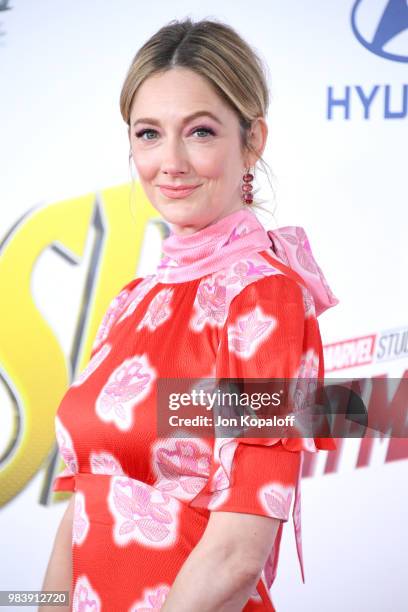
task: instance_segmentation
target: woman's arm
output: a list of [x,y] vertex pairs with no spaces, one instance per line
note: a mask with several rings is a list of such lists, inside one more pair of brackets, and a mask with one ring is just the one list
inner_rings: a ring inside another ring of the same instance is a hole
[[[72,572],[72,529],[74,512],[75,494],[73,494],[64,513],[57,532],[54,543],[43,584],[42,590],[69,591],[70,600],[72,595],[70,592],[71,588]],[[37,612],[55,612],[55,606],[41,606]],[[58,610],[62,612],[69,612],[71,605],[58,607]]]
[[263,567],[275,539],[280,519],[252,514],[215,511],[211,514],[204,534],[183,565],[175,580],[162,608],[162,612],[190,612],[195,609],[204,612],[238,612],[243,608],[256,587]]

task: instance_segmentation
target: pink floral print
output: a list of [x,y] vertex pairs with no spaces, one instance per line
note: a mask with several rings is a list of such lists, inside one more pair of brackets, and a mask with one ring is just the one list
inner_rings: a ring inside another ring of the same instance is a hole
[[195,496],[203,487],[210,471],[211,449],[202,441],[198,439],[169,439],[154,444],[152,462],[158,476],[154,486],[161,491],[171,492],[171,494],[179,499],[189,500]]
[[146,355],[137,355],[126,360],[113,371],[108,380],[100,392],[96,401],[96,412],[100,419],[106,422],[113,422],[120,430],[127,430],[132,426],[134,415],[134,408],[150,393],[153,382],[156,378],[155,370],[151,367]]
[[294,486],[284,486],[279,482],[271,482],[263,486],[258,493],[260,501],[266,512],[268,512],[271,517],[279,518],[286,521],[288,520],[290,508],[294,490]]
[[108,503],[115,522],[113,533],[114,541],[120,546],[126,545],[133,540],[135,540],[152,547],[167,548],[173,544],[177,536],[178,516],[180,506],[177,500],[165,492],[161,492],[150,486],[130,478],[114,476],[111,481]]
[[134,604],[128,612],[146,612],[159,611],[162,607],[170,590],[170,586],[163,584],[153,589],[146,589],[144,593],[144,599]]
[[73,542],[78,545],[82,544],[86,537],[89,529],[89,518],[86,511],[85,504],[85,497],[83,493],[78,490],[75,495],[74,515],[73,520]]
[[278,322],[272,317],[267,317],[260,307],[256,306],[246,315],[242,315],[237,321],[237,323],[229,328],[229,338],[231,349],[243,358],[247,359],[253,355],[260,343],[265,341],[275,328]]
[[164,289],[155,296],[147,308],[146,313],[136,329],[139,331],[144,327],[148,327],[149,331],[155,331],[157,327],[165,322],[171,315],[170,303],[173,293],[173,289]]
[[73,595],[73,606],[72,608],[73,612],[101,612],[102,609],[100,599],[98,595],[91,585],[86,575],[83,575],[78,577]]

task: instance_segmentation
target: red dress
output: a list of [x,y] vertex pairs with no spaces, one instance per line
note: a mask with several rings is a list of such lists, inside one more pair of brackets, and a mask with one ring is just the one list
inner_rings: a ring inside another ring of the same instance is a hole
[[[295,271],[279,261],[270,249],[238,251],[236,247],[252,227],[266,234],[252,213],[245,208],[196,233],[199,258],[191,257],[191,236],[175,240],[177,248],[164,260],[163,269],[184,271],[178,282],[164,282],[160,273],[130,280],[112,301],[99,328],[88,365],[67,390],[55,417],[57,442],[67,468],[55,479],[53,491],[76,491],[72,539],[72,610],[130,612],[160,610],[179,570],[205,530],[211,512],[225,511],[257,514],[281,519],[278,534],[257,587],[244,608],[245,612],[274,610],[269,589],[275,578],[283,523],[288,521],[292,499],[296,498],[293,514],[298,551],[303,576],[300,534],[300,479],[303,450],[315,452],[318,448],[335,449],[333,440],[317,438],[277,439],[191,438],[157,437],[156,378],[274,378],[323,377],[322,346],[312,294]],[[214,271],[197,277],[201,262],[214,261],[214,246],[219,245],[225,263],[213,265]]]

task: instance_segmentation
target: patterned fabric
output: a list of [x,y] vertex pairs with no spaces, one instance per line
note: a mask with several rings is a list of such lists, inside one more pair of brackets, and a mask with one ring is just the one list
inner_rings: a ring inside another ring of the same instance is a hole
[[320,274],[315,274],[315,283],[307,284],[299,272],[303,257],[287,258],[283,239],[279,242],[280,252],[276,253],[270,237],[249,209],[236,211],[190,236],[171,236],[163,242],[163,257],[156,274],[130,280],[113,299],[101,323],[92,350],[90,361],[65,393],[55,417],[56,437],[66,468],[54,481],[54,491],[76,491],[72,541],[73,557],[72,610],[159,611],[181,567],[204,532],[211,512],[242,512],[281,519],[278,533],[256,589],[244,607],[245,612],[274,610],[269,590],[276,576],[283,525],[288,520],[292,504],[297,551],[304,581],[300,515],[300,483],[303,453],[336,448],[334,440],[322,438],[161,438],[157,437],[156,382],[159,377],[178,378],[322,378],[324,372],[322,348],[314,297],[318,286],[320,292],[320,310],[337,302]]
[[227,264],[234,263],[250,254],[259,252],[271,246],[271,241],[267,233],[255,216],[248,208],[241,208],[212,224],[190,235],[179,235],[172,233],[163,243],[163,254],[157,270],[157,277],[160,282],[182,282],[199,278],[205,275],[222,270]]
[[338,304],[338,300],[332,292],[325,278],[321,269],[314,258],[306,232],[302,227],[292,226],[287,226],[276,230],[269,230],[267,233],[272,241],[272,248],[276,256],[300,275],[313,296],[314,304],[317,317],[328,308]]

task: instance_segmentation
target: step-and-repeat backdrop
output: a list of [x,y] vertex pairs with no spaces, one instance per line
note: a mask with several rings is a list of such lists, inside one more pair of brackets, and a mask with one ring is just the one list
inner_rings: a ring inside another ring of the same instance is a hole
[[[63,465],[55,447],[54,414],[73,375],[85,366],[98,323],[111,297],[132,277],[155,271],[165,229],[135,180],[132,194],[126,127],[119,113],[119,92],[128,67],[138,47],[161,26],[175,18],[216,18],[231,24],[253,45],[268,66],[272,102],[269,112],[269,138],[264,157],[273,171],[273,190],[262,172],[257,174],[258,187],[274,214],[260,218],[268,229],[286,225],[304,226],[315,256],[340,303],[320,317],[327,378],[383,378],[395,382],[383,396],[384,412],[391,418],[402,407],[397,382],[408,374],[407,214],[408,6],[404,0],[342,0],[338,2],[217,2],[193,3],[156,1],[154,8],[129,0],[106,2],[2,0],[0,6],[1,129],[0,134],[1,308],[0,325],[0,589],[40,589],[58,525],[69,496],[51,492],[52,481]],[[320,452],[314,461],[305,461],[302,482],[303,540],[306,584],[301,582],[291,521],[284,530],[279,571],[272,591],[278,610],[382,612],[391,606],[394,612],[407,610],[408,438],[378,438],[341,440],[335,453]]]

